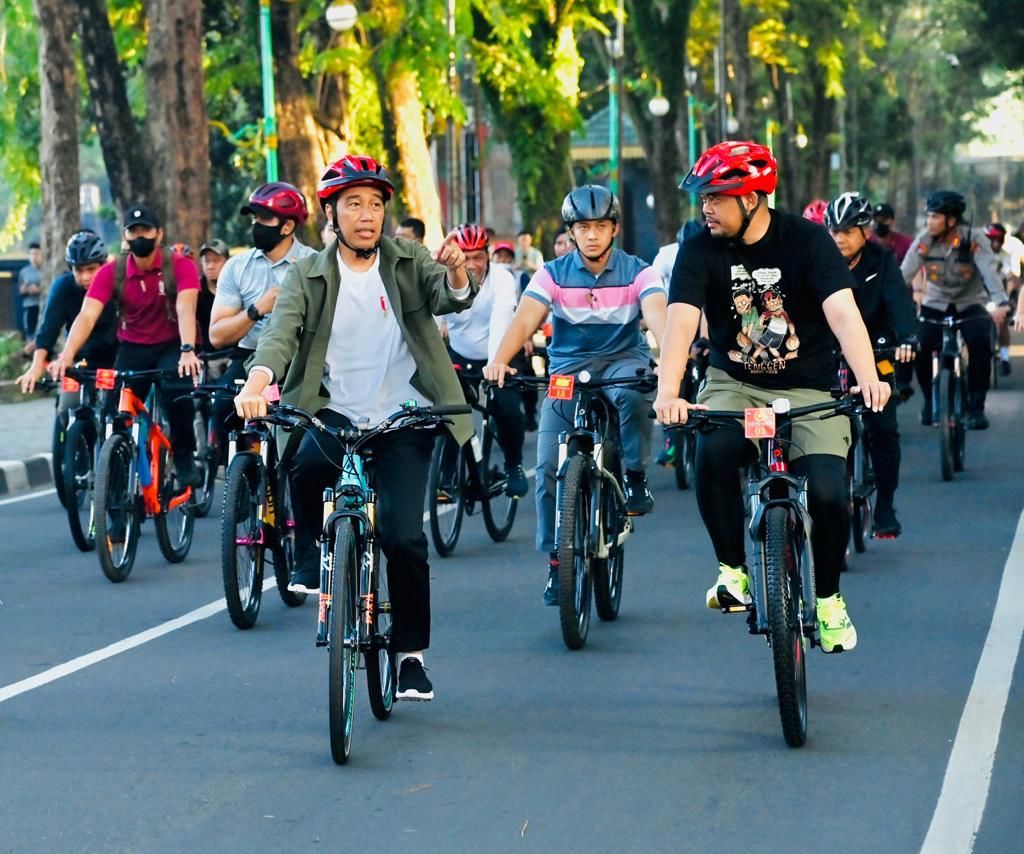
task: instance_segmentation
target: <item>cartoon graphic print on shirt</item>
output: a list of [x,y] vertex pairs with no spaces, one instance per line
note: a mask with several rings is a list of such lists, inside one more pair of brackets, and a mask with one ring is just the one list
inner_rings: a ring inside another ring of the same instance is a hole
[[751,374],[779,374],[786,366],[786,362],[797,358],[800,344],[794,323],[784,308],[784,296],[777,286],[781,279],[781,271],[777,268],[758,268],[751,273],[742,265],[732,265],[730,270],[732,305],[740,325],[736,338],[737,349],[729,351],[728,356],[732,361],[742,365]]

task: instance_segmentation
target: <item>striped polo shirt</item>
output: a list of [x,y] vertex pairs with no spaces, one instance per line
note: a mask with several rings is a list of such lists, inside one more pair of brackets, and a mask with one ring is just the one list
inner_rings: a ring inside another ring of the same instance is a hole
[[638,348],[647,349],[640,328],[640,302],[651,293],[665,293],[665,287],[659,274],[643,260],[614,248],[604,271],[596,276],[588,270],[578,250],[548,262],[534,274],[524,294],[539,301],[551,310],[553,334],[548,352],[554,370],[559,363],[578,362],[582,359],[608,356]]

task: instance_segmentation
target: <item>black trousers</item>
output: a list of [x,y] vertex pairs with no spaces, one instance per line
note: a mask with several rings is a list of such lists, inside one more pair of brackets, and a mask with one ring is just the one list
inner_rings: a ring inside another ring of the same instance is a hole
[[861,415],[866,433],[866,443],[874,469],[879,500],[891,502],[893,495],[898,487],[901,456],[900,437],[896,410],[898,403],[896,398],[892,396],[881,413],[866,411]]
[[[427,541],[423,528],[423,514],[430,457],[435,434],[427,431],[407,431],[389,436],[373,446],[374,481],[378,500],[378,533],[387,564],[387,577],[392,608],[392,649],[396,652],[411,652],[427,649],[430,639],[430,595]],[[323,490],[335,483],[342,457],[336,443],[326,436],[308,431],[302,438],[289,464],[299,549],[307,551],[321,534]],[[343,415],[323,408],[316,415],[329,426],[338,427],[350,425]]]
[[[945,312],[932,308],[921,306],[920,318],[940,319],[947,316],[971,319],[960,327],[969,354],[968,377],[969,402],[968,407],[971,413],[983,413],[986,394],[989,388],[992,356],[991,338],[993,321],[984,306],[976,305],[969,306],[959,312],[951,304]],[[941,348],[942,328],[929,323],[921,323],[919,332],[920,350],[915,367],[919,383],[924,396],[923,407],[929,409],[931,405],[932,352]]]
[[[175,401],[177,397],[188,394],[192,387],[191,377],[160,379],[158,386],[160,406],[169,424],[172,448],[175,456],[190,455],[195,451],[195,437],[193,429],[194,406],[191,398]],[[115,370],[127,370],[177,369],[180,358],[180,349],[177,341],[156,345],[121,342],[115,361]],[[152,380],[139,380],[128,383],[132,390],[144,401],[152,384]]]
[[[708,531],[718,560],[730,566],[746,565],[746,544],[748,540],[744,503],[745,497],[739,474],[740,467],[753,453],[739,425],[698,435],[696,461],[696,497],[703,522]],[[795,476],[807,477],[809,511],[813,522],[812,539],[817,597],[826,598],[839,591],[839,577],[843,567],[850,530],[850,518],[845,485],[846,460],[836,455],[817,454],[795,458],[790,464],[790,470]]]
[[[517,391],[507,387],[493,389],[488,402],[488,411],[493,414],[497,423],[497,437],[506,461],[507,465],[518,465],[522,463],[526,421],[524,413],[522,395]],[[483,368],[483,363],[478,360],[471,360],[454,351],[449,350],[453,363],[474,366],[474,370]]]
[[[242,426],[241,420],[236,416],[233,399],[227,398],[215,398],[212,405],[212,417],[218,437],[222,461],[227,462],[229,433],[233,430]],[[236,391],[235,380],[242,380],[246,379],[245,361],[255,351],[240,348],[236,348],[227,367],[222,375],[218,378],[217,383]]]

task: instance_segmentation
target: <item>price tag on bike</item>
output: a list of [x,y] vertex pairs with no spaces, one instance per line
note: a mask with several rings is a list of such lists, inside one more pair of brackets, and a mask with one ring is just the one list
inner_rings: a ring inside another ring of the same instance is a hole
[[61,385],[62,392],[78,392],[80,389],[80,383],[74,379],[68,376],[64,376],[62,382],[62,387]]
[[753,439],[774,438],[776,431],[776,425],[775,412],[770,408],[745,408],[744,413],[744,433],[746,438]]
[[571,400],[573,396],[574,384],[575,380],[573,376],[563,375],[551,375],[547,394],[548,398],[559,400]]

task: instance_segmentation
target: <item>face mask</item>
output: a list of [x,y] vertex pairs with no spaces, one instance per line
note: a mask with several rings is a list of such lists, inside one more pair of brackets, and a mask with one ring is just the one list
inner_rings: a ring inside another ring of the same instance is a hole
[[884,237],[888,235],[891,231],[891,227],[888,223],[876,222],[875,227],[876,234],[880,237]]
[[273,226],[265,225],[257,222],[252,224],[252,242],[255,248],[264,252],[272,251],[282,240],[282,231],[283,225]]
[[131,254],[138,258],[145,258],[152,254],[156,246],[156,238],[137,237],[127,241]]

